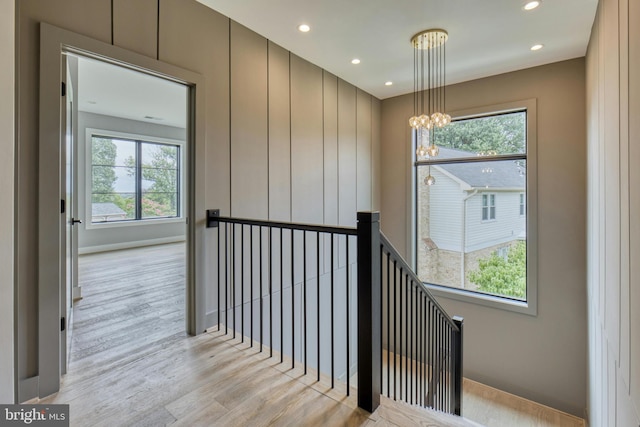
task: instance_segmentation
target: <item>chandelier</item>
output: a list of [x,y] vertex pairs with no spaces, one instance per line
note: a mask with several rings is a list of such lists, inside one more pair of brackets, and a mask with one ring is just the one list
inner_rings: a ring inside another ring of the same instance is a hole
[[[416,154],[418,159],[432,158],[438,155],[439,150],[435,143],[435,131],[451,123],[451,117],[445,113],[446,59],[445,43],[448,39],[448,33],[441,29],[429,29],[412,36],[411,43],[414,49],[414,114],[409,120],[410,127],[415,130],[417,145]],[[435,184],[435,180],[430,174],[425,181],[429,185]]]

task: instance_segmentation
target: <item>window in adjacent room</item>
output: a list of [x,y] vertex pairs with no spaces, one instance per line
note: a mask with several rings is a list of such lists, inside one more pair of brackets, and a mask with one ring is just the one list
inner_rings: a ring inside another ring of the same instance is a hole
[[131,139],[106,135],[92,134],[90,138],[91,163],[90,168],[91,222],[95,224],[122,221],[134,221],[167,218],[177,218],[181,216],[181,144]]

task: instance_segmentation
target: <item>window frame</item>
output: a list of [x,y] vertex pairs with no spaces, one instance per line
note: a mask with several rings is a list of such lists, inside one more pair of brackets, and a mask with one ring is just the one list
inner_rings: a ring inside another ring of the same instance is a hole
[[[496,193],[482,193],[482,212],[481,214],[482,222],[491,222],[496,221],[496,210],[497,212],[496,205]],[[488,202],[485,206],[485,199]],[[486,213],[486,219],[485,216],[485,211]]]
[[[85,195],[84,193],[85,217],[88,219],[85,222],[85,229],[96,229],[151,225],[177,223],[185,223],[185,181],[186,177],[185,172],[187,154],[185,141],[168,138],[94,128],[85,128],[85,163],[84,167],[85,179]],[[94,222],[90,219],[92,210],[92,159],[93,143],[92,139],[94,136],[125,140],[147,142],[153,144],[159,144],[179,146],[178,182],[178,216],[172,217],[146,218],[122,220],[118,221]]]
[[[494,295],[440,285],[424,283],[433,295],[472,304],[534,316],[537,316],[538,261],[537,242],[537,105],[536,98],[448,112],[453,120],[477,118],[521,111],[526,111],[526,134],[527,138],[526,155],[527,168],[525,198],[526,224],[527,266],[527,276],[526,297],[525,301],[503,296]],[[411,217],[407,231],[411,248],[414,271],[417,267],[417,247],[419,243],[418,228],[418,199],[417,174],[418,164],[423,162],[418,162],[415,153],[415,133],[412,133],[412,150],[409,150],[411,184],[410,188],[413,207]],[[499,154],[493,158],[500,158]]]

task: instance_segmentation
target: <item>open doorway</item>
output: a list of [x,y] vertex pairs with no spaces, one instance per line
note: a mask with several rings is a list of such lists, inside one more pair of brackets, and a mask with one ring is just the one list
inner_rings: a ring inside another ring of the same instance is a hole
[[67,295],[74,297],[69,312],[68,360],[70,369],[77,367],[84,370],[98,361],[122,360],[177,335],[185,335],[186,238],[187,150],[188,86],[90,57],[68,53],[67,59],[67,148],[66,153],[67,187]]
[[[200,74],[59,28],[43,23],[40,27],[40,82],[39,86],[38,203],[38,395],[43,398],[60,390],[60,382],[67,360],[66,344],[68,331],[67,324],[68,317],[67,295],[75,292],[66,279],[68,271],[73,274],[74,269],[67,266],[66,252],[69,230],[73,233],[76,225],[70,225],[66,200],[68,196],[66,144],[68,123],[66,119],[67,103],[65,88],[67,80],[67,60],[69,56],[86,57],[177,84],[184,88],[188,94],[185,107],[188,112],[184,153],[179,154],[184,162],[184,178],[181,182],[183,197],[180,211],[182,218],[174,218],[186,232],[185,274],[184,297],[185,305],[184,328],[188,334],[194,335],[205,330],[207,324],[204,252],[203,246],[205,219],[204,194],[204,169],[205,147],[204,96],[198,96],[204,89],[204,80]],[[87,201],[76,204],[78,211],[73,212],[73,219],[93,222],[93,207],[86,208]],[[128,90],[137,99],[142,98],[133,87]],[[79,205],[85,205],[84,218],[79,216]],[[83,180],[79,175],[75,181],[82,184]],[[150,184],[139,181],[138,187]],[[80,132],[76,132],[75,138],[80,139]],[[137,194],[145,193],[139,187]]]

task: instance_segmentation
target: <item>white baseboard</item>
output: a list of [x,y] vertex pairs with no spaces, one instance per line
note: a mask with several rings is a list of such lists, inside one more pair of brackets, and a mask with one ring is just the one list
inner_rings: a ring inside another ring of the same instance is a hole
[[181,242],[185,241],[185,235],[181,235],[179,236],[173,236],[162,238],[143,240],[110,244],[77,248],[79,255],[103,252],[149,246],[172,243]]

